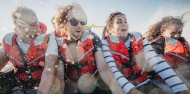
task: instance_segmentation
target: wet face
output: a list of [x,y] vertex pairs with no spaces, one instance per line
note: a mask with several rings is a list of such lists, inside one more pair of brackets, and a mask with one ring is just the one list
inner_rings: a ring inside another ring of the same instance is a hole
[[15,19],[16,23],[17,34],[20,36],[30,38],[34,39],[32,38],[34,38],[39,34],[40,34],[41,31],[40,28],[37,18],[32,15],[31,15],[24,13],[20,13],[21,15],[20,17]]
[[120,15],[122,14],[115,16],[113,20],[113,23],[110,29],[112,30],[110,30],[112,34],[118,36],[116,37],[122,38],[122,39],[127,37],[128,35],[128,25],[125,15]]
[[[87,21],[83,19],[87,19],[86,18],[82,19],[84,18],[77,18],[74,13],[73,10],[70,10],[67,15],[66,31],[68,35],[68,37],[69,35],[71,39],[78,40],[80,39],[82,35],[86,28]],[[82,14],[80,15],[84,15],[86,14]]]
[[174,24],[172,24],[167,27],[169,28],[166,28],[162,35],[166,37],[170,37],[175,39],[179,39],[177,38],[181,37],[183,27],[180,25]]

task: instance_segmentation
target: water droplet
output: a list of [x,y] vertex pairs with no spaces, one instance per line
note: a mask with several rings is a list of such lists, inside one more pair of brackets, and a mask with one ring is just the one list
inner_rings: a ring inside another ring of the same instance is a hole
[[55,65],[55,68],[58,68],[58,65]]
[[51,71],[51,68],[47,68],[46,67],[47,71]]

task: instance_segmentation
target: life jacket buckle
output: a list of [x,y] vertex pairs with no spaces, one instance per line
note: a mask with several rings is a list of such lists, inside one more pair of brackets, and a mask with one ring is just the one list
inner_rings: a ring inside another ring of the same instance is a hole
[[25,71],[28,75],[30,72],[30,70]]

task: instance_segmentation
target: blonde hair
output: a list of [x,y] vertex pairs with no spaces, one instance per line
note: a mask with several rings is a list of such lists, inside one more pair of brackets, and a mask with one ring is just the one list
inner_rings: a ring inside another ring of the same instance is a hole
[[69,5],[64,7],[59,7],[56,14],[54,18],[54,24],[58,27],[64,27],[67,21],[67,15],[69,11],[73,9],[74,6],[73,5]]

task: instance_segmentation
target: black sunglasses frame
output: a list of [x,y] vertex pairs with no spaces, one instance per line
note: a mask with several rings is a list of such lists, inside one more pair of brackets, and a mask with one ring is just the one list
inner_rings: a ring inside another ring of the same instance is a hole
[[82,22],[77,20],[76,18],[73,18],[69,20],[70,24],[73,26],[77,26],[79,23],[80,22],[81,25],[86,25],[88,23],[86,22]]

